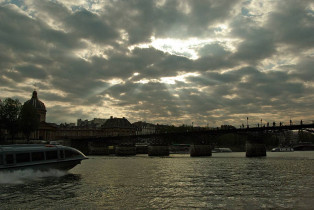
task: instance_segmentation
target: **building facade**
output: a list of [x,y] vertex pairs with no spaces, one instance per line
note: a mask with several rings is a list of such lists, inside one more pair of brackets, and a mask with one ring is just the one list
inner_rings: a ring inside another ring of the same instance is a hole
[[156,132],[156,125],[150,123],[139,121],[140,122],[136,122],[132,124],[136,127],[136,135],[142,135],[155,134]]
[[38,99],[37,92],[38,91],[33,91],[32,96],[32,98],[24,103],[24,105],[28,104],[32,105],[35,109],[37,113],[39,121],[40,122],[45,122],[46,120],[46,113],[47,111],[44,103]]
[[77,122],[77,126],[80,127],[86,127],[97,128],[101,128],[101,127],[107,120],[108,119],[95,118],[94,119],[89,121],[90,120],[84,120],[78,119]]
[[38,96],[37,91],[34,90],[32,94],[32,95],[31,99],[25,102],[24,105],[29,104],[33,106],[35,108],[39,122],[39,126],[37,130],[31,133],[31,134],[30,138],[36,140],[54,140],[55,138],[55,132],[57,128],[57,126],[51,123],[47,123],[46,120],[46,115],[47,111],[45,105],[42,101],[39,100]]
[[112,116],[102,125],[102,129],[104,132],[105,136],[124,136],[135,135],[136,133],[136,127],[131,124],[126,118],[113,118]]

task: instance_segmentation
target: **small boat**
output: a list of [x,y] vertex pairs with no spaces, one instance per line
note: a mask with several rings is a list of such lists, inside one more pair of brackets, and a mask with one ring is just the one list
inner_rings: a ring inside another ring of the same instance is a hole
[[51,169],[65,170],[66,171],[71,169],[77,165],[81,163],[81,160],[88,159],[83,153],[78,150],[74,148],[61,145],[43,144],[17,144],[15,145],[0,145],[0,171],[9,170],[19,170],[28,169],[39,170],[43,171]]
[[212,151],[212,153],[228,152],[232,152],[233,151],[229,148],[214,148]]
[[274,148],[270,151],[273,152],[292,152],[295,150],[293,148],[289,147],[278,147]]

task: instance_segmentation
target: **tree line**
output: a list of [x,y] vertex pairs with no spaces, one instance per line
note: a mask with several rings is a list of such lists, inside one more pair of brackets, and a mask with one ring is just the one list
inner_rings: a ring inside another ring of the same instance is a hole
[[7,132],[10,136],[12,141],[20,131],[22,133],[29,143],[31,133],[36,130],[39,126],[39,117],[35,108],[29,103],[25,103],[22,105],[18,99],[6,98],[2,103],[0,100],[0,140],[4,140]]

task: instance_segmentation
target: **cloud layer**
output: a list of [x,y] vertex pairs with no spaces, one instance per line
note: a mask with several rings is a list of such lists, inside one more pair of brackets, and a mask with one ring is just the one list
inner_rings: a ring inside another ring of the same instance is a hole
[[77,118],[90,119],[94,118],[125,117],[132,122],[140,120],[156,123],[181,125],[186,124],[217,126],[224,124],[242,125],[248,116],[251,124],[278,121],[287,123],[291,119],[296,123],[300,121],[311,122],[314,118],[314,4],[310,1],[279,0],[275,1],[251,0],[247,1],[211,0],[184,1],[180,0],[163,0],[149,1],[143,0],[121,1],[32,1],[0,1],[0,98],[13,97],[23,102],[29,99],[34,88],[38,91],[39,98],[47,105],[47,122],[75,122]]

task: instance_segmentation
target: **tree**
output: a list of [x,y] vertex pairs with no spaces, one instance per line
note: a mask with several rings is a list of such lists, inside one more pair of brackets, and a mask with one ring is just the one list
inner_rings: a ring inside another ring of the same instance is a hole
[[8,98],[4,100],[5,101],[1,104],[0,111],[0,120],[4,130],[5,128],[10,134],[13,140],[15,135],[18,131],[18,118],[21,108],[21,104],[18,99],[14,99]]
[[19,124],[20,129],[23,133],[25,136],[27,140],[28,143],[32,132],[38,129],[39,125],[39,118],[38,118],[36,110],[31,104],[28,103],[23,105],[19,116]]
[[3,119],[2,115],[3,105],[2,101],[0,99],[0,139],[1,141],[4,137],[4,132],[5,128]]

